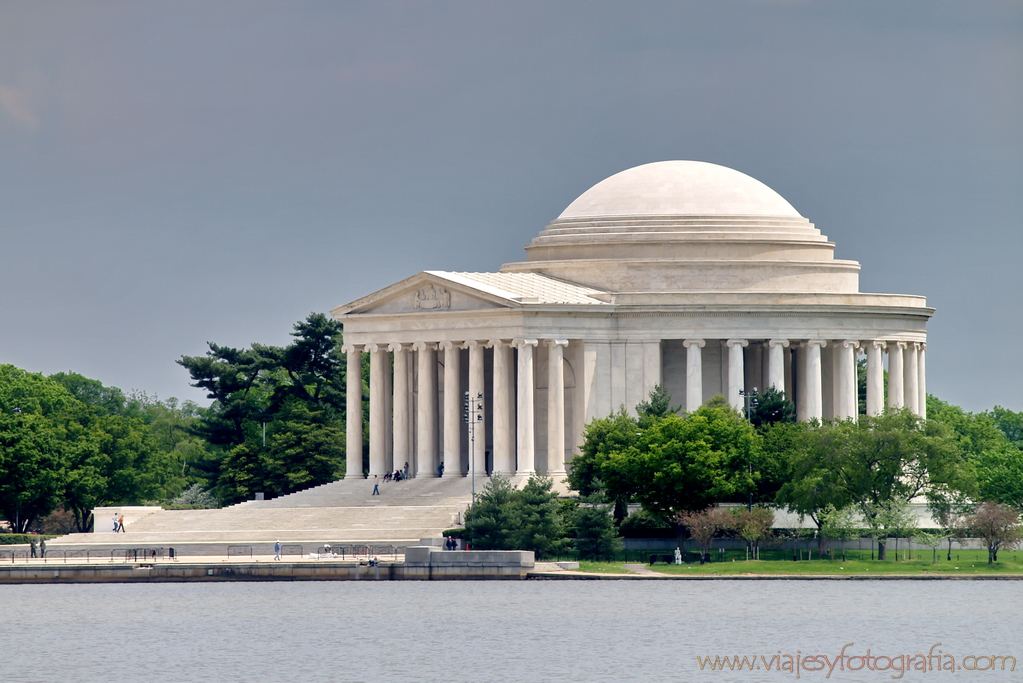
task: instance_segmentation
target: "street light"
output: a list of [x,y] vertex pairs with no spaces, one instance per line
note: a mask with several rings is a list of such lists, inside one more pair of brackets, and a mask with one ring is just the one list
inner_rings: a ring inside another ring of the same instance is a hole
[[[757,387],[754,387],[749,393],[739,388],[739,393],[744,399],[745,411],[748,424],[751,424],[751,413],[757,408],[759,404]],[[748,499],[748,509],[752,511],[752,490]],[[752,463],[748,463],[748,471],[752,479]]]
[[470,393],[464,391],[463,414],[463,419],[467,425],[468,435],[470,443],[470,470],[472,493],[473,507],[475,503],[475,430],[478,423],[482,427],[484,406],[484,397],[482,392],[477,392],[476,397],[470,401]]

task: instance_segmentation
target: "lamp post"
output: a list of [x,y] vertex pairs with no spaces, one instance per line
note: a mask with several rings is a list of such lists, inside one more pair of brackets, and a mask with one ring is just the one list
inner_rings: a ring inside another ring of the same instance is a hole
[[[758,389],[755,387],[749,392],[739,389],[739,394],[744,397],[745,412],[748,424],[751,424],[751,413],[756,409],[759,404],[758,395]],[[748,498],[748,510],[752,512],[752,490]],[[752,479],[752,463],[748,463],[748,471]]]
[[467,425],[468,435],[470,443],[470,470],[472,493],[473,507],[475,503],[475,431],[477,424],[482,424],[483,419],[484,401],[484,397],[482,392],[477,392],[475,398],[470,398],[470,394],[467,390],[464,394],[463,411],[463,418]]

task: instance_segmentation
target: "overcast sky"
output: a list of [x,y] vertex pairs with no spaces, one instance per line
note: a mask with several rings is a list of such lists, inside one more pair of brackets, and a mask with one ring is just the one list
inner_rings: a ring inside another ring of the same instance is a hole
[[286,343],[293,323],[427,269],[485,271],[524,258],[523,246],[579,194],[609,175],[641,163],[692,158],[733,167],[773,187],[837,244],[836,257],[861,261],[861,291],[922,294],[937,311],[928,328],[928,390],[973,411],[1000,405],[1023,411],[1023,3],[1012,1],[700,2],[234,2],[52,2],[0,0],[0,361],[45,373],[71,369],[109,384],[169,398],[203,399],[175,359],[204,353],[207,341],[237,346]]

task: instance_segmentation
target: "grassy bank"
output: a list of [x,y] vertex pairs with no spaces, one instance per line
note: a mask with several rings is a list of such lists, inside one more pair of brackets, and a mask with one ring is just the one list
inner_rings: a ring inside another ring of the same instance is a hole
[[[913,553],[912,559],[907,559],[900,551],[900,560],[888,559],[882,562],[871,558],[869,551],[848,551],[845,560],[837,559],[792,561],[790,552],[788,559],[767,559],[760,561],[746,561],[744,553],[729,552],[720,559],[716,552],[713,556],[715,561],[703,565],[693,562],[680,565],[659,563],[644,565],[653,571],[666,574],[695,575],[736,575],[753,574],[776,575],[833,575],[844,576],[855,575],[868,576],[872,574],[894,575],[898,574],[915,575],[1023,574],[1023,551],[1001,552],[997,563],[988,566],[986,550],[960,550],[952,552],[952,562],[940,554],[936,563],[932,563],[932,552],[928,550]],[[629,573],[622,562],[585,562],[580,564],[580,571],[602,573]]]

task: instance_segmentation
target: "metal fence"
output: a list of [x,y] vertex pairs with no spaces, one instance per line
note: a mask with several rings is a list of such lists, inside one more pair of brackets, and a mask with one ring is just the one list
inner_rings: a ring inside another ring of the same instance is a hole
[[233,545],[228,547],[227,552],[227,556],[229,559],[233,557],[252,557],[252,545]]

